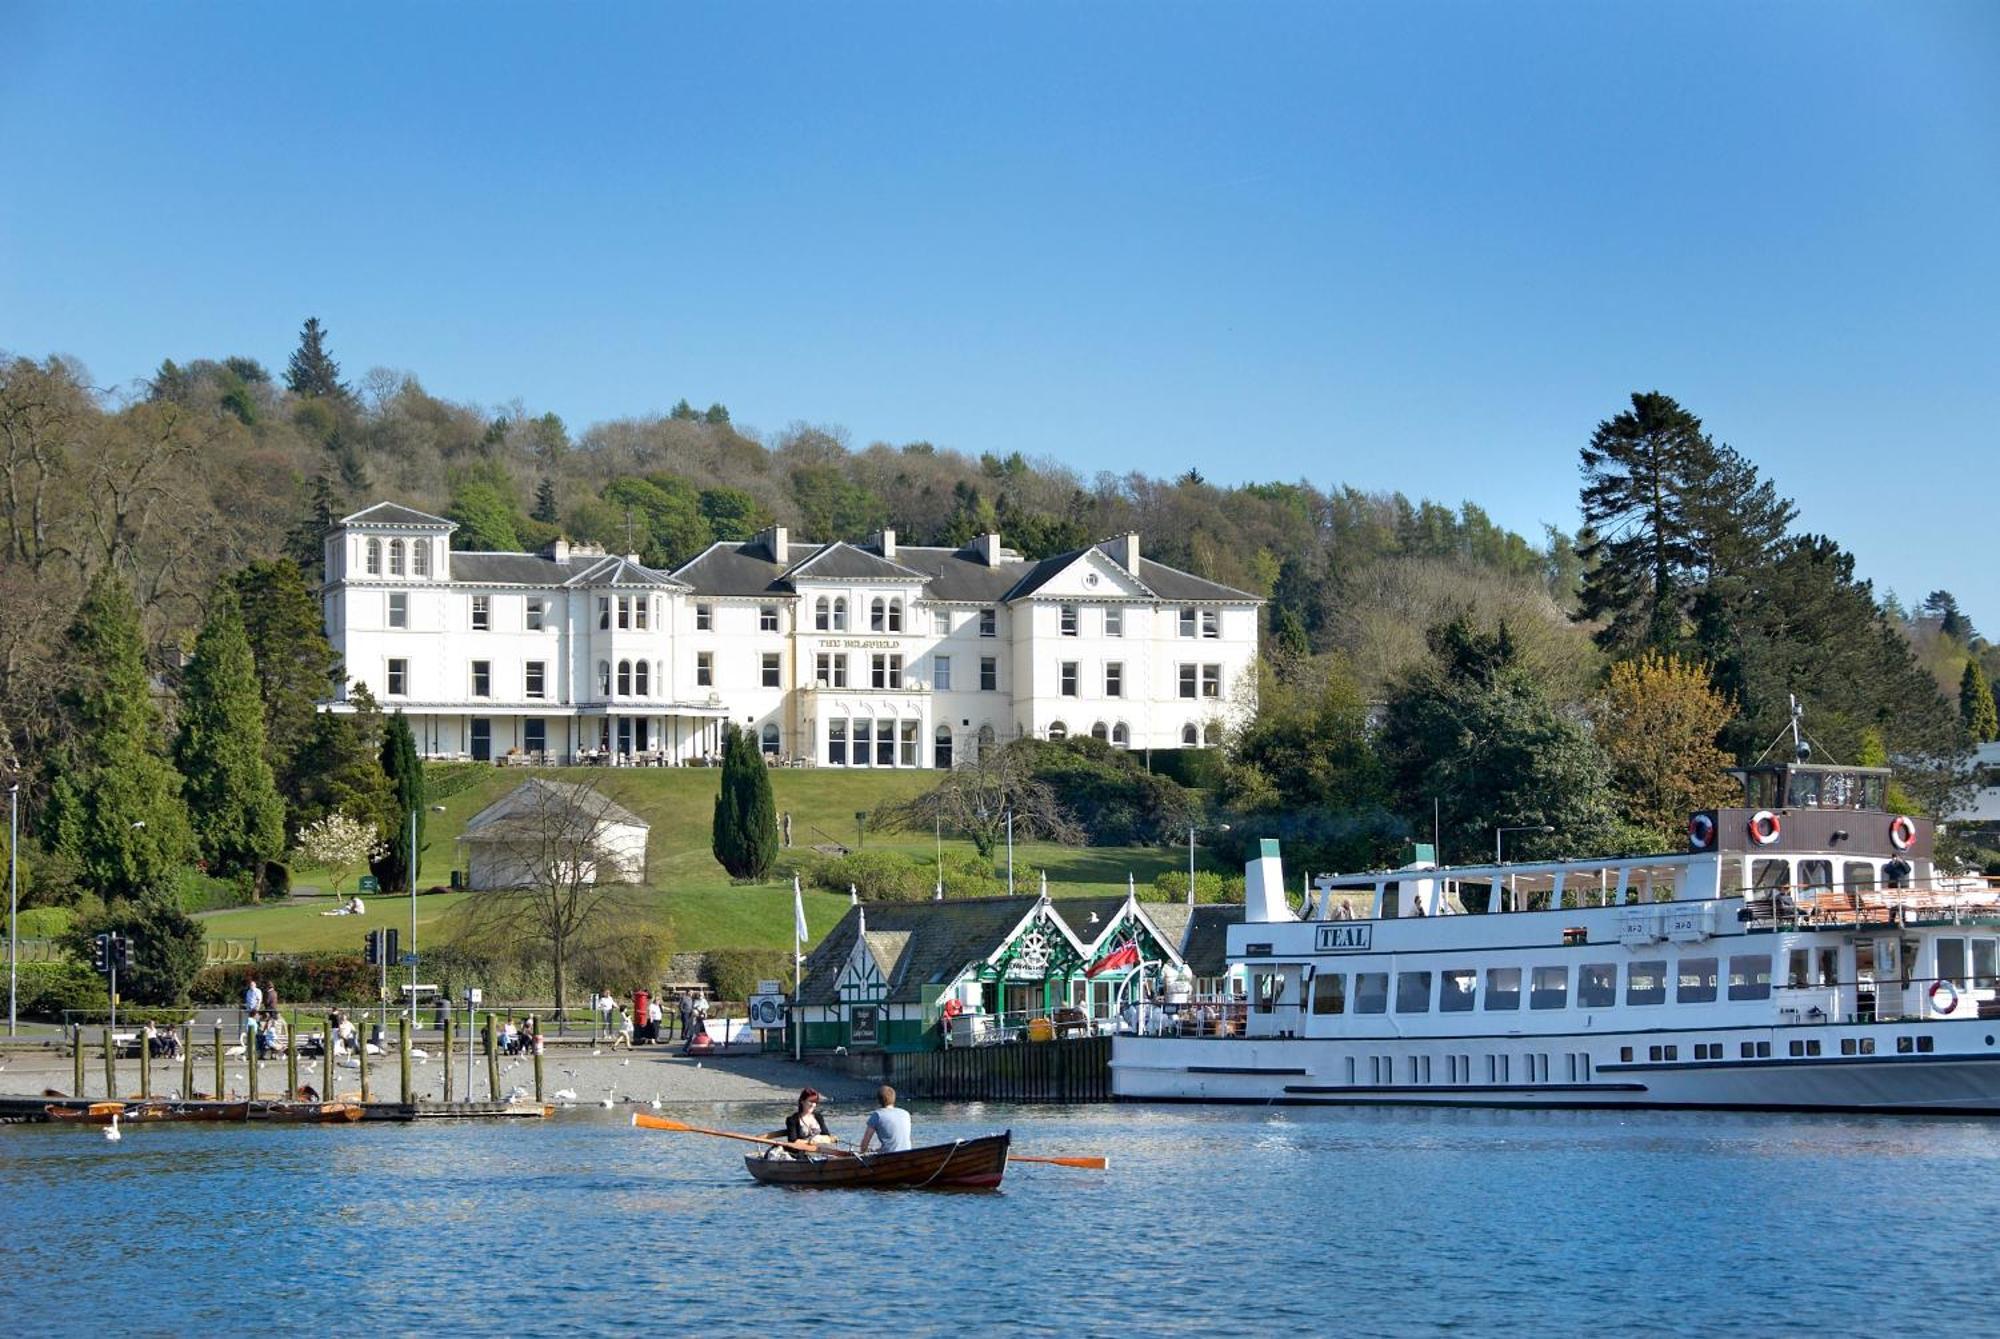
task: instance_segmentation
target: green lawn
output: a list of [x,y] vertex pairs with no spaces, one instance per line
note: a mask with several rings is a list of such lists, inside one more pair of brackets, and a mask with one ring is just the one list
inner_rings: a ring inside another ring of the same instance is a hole
[[[467,819],[532,774],[596,783],[612,798],[649,821],[649,887],[642,892],[646,928],[664,931],[676,952],[735,947],[791,947],[790,889],[788,885],[735,886],[709,852],[709,830],[720,771],[707,769],[592,769],[494,769],[491,776],[444,802],[446,813],[430,815],[420,887],[449,883],[458,835]],[[777,808],[792,813],[796,847],[832,842],[929,858],[936,848],[930,833],[856,833],[855,814],[918,792],[936,780],[931,773],[784,770],[772,773]],[[408,934],[408,897],[370,894],[368,914],[360,918],[323,916],[333,899],[316,896],[330,881],[301,871],[294,886],[305,898],[285,904],[208,913],[199,918],[210,937],[255,938],[259,952],[360,951],[366,930],[392,924]],[[1128,873],[1145,885],[1161,871],[1183,867],[1184,856],[1169,848],[1069,848],[1037,842],[1016,846],[1017,892],[1036,891],[1036,871],[1045,870],[1057,896],[1124,891]],[[417,897],[419,946],[437,939],[449,914],[468,894],[426,894]],[[844,895],[807,892],[807,923],[816,941],[838,921],[848,903]],[[947,839],[946,855],[973,851],[970,841]]]

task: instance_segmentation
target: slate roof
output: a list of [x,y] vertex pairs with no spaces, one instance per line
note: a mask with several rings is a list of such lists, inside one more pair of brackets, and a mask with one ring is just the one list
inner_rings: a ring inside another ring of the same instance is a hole
[[547,586],[644,586],[682,589],[682,585],[670,575],[620,557],[597,554],[573,555],[562,563],[544,554],[456,551],[450,557],[452,581],[470,584]]
[[465,840],[476,840],[485,835],[499,836],[525,825],[548,804],[588,806],[579,812],[597,814],[603,823],[634,826],[649,831],[648,821],[587,786],[533,777],[507,793],[468,820],[465,829]]
[[407,527],[419,526],[455,530],[458,524],[445,518],[426,513],[395,503],[381,502],[342,518],[340,525],[377,525]]
[[673,577],[702,595],[754,597],[770,594],[787,595],[793,588],[785,578],[785,567],[773,561],[763,544],[755,542],[739,543],[717,542],[675,571]]
[[868,949],[884,979],[893,987],[898,973],[913,932],[894,930],[870,930],[864,936]]
[[922,573],[927,579],[923,597],[935,601],[984,605],[999,604],[1017,582],[1025,565],[1017,560],[990,567],[969,550],[927,546],[913,547],[898,545],[897,563]]
[[793,566],[785,576],[794,581],[803,575],[822,580],[922,581],[925,575],[864,547],[842,541],[823,546],[816,553]]
[[1142,554],[1139,560],[1139,570],[1133,574],[1143,585],[1165,600],[1244,602],[1248,601],[1261,602],[1260,597],[1145,558]]
[[1227,929],[1244,921],[1245,907],[1240,904],[1200,904],[1195,907],[1187,925],[1180,952],[1189,969],[1198,977],[1219,977],[1226,974],[1229,967],[1226,948]]

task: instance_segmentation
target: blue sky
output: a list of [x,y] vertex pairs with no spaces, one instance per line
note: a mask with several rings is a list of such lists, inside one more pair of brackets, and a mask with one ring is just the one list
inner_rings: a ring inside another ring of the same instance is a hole
[[1057,458],[1081,470],[1176,472],[1191,465],[1217,481],[1292,477],[1480,502],[1514,528],[1575,524],[1576,448],[1636,388],[1670,392],[1761,465],[1879,581],[1907,597],[1948,586],[1985,631],[2000,636],[2000,563],[1993,560],[2000,337],[2000,6],[1976,4],[1318,4],[86,6],[0,3],[0,348],[78,355],[106,385],[144,376],[162,359],[247,354],[281,366],[305,314],[321,316],[347,372],[406,367],[447,398],[556,410],[574,427],[693,399],[770,433],[797,419],[846,426],[858,445],[880,438]]

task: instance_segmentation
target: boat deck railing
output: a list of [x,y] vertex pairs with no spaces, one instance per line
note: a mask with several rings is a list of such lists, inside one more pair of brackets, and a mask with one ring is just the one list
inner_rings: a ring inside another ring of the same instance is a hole
[[1735,894],[1743,898],[1746,923],[1757,929],[1809,929],[1904,925],[2000,924],[2000,881],[1978,876],[1960,876],[1921,881],[1909,887],[1888,888],[1822,887],[1794,890],[1787,888],[1746,888]]

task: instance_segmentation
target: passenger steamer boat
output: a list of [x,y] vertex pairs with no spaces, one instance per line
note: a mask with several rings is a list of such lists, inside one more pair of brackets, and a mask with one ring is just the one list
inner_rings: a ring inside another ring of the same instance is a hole
[[1938,876],[1930,821],[1886,812],[1887,770],[1797,763],[1740,769],[1744,804],[1693,815],[1685,853],[1609,859],[1401,869],[1318,881],[1300,913],[1289,903],[1275,841],[1247,867],[1245,921],[1228,932],[1228,960],[1241,970],[1249,997],[1235,1008],[1183,1007],[1165,1034],[1116,1037],[1112,1088],[1118,1099],[1272,1103],[1698,1107],[2000,1114],[2000,894],[1983,880]]

